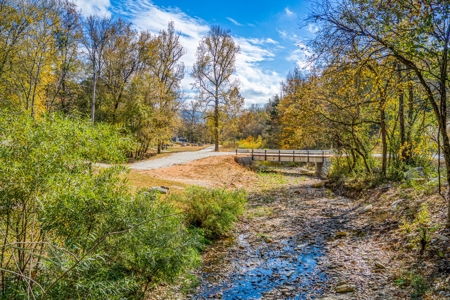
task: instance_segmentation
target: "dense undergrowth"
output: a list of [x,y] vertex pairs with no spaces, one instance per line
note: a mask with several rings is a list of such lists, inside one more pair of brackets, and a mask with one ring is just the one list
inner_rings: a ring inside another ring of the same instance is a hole
[[199,252],[206,237],[211,238],[225,234],[245,207],[245,192],[239,191],[211,190],[197,187],[187,188],[185,196],[174,196],[171,201],[161,199],[159,194],[143,190],[132,193],[126,181],[120,179],[120,174],[127,170],[122,167],[100,168],[93,165],[97,161],[123,162],[131,143],[113,127],[95,124],[76,118],[45,116],[37,120],[18,114],[0,113],[0,299],[143,299],[146,293],[161,282],[173,282],[199,262]]

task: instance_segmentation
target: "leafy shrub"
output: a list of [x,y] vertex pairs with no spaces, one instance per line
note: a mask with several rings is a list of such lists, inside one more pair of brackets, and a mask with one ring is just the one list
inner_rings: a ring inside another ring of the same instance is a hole
[[[136,197],[132,197],[122,202],[116,212],[111,214],[110,225],[114,230],[107,231],[108,238],[97,247],[96,251],[84,259],[84,262],[76,267],[66,280],[60,282],[50,291],[49,299],[86,299],[87,295],[91,299],[119,299],[128,298],[139,299],[144,298],[145,292],[161,282],[171,282],[199,261],[198,251],[195,246],[196,242],[185,226],[183,216],[173,207],[166,202],[159,201],[159,193],[144,193],[140,192]],[[77,263],[68,255],[63,256],[65,265],[73,265]],[[48,271],[55,271],[60,265],[51,264]],[[97,241],[102,236],[98,236],[93,240]]]
[[133,196],[125,182],[120,180],[119,174],[124,171],[124,167],[95,168],[92,163],[100,161],[122,162],[129,143],[115,128],[78,119],[72,119],[55,116],[45,116],[38,120],[33,120],[27,116],[0,111],[0,221],[0,230],[3,236],[0,242],[0,262],[4,271],[0,273],[0,299],[143,299],[144,291],[160,281],[171,281],[198,260],[196,242],[186,228],[183,216],[173,207],[159,200],[158,195],[142,193]]
[[409,242],[412,247],[419,249],[420,253],[423,254],[431,240],[431,234],[437,230],[438,228],[432,224],[427,205],[423,203],[417,213],[412,222],[409,222],[403,219],[403,223],[400,227],[404,232],[410,236]]
[[216,238],[227,233],[232,228],[233,224],[241,214],[245,211],[246,201],[246,194],[244,190],[235,190],[231,191],[215,188],[210,189],[197,186],[193,186],[186,189],[185,194],[181,196],[172,196],[172,201],[180,202],[184,211],[187,225],[202,228],[205,234],[209,238]]

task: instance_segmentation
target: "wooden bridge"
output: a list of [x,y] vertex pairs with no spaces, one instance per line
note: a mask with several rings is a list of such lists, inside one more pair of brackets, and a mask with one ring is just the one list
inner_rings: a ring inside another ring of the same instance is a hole
[[282,162],[296,162],[315,163],[316,167],[315,173],[318,177],[322,174],[323,168],[324,163],[329,159],[334,156],[332,150],[278,150],[256,149],[236,149],[236,157],[240,154],[252,161],[259,161]]

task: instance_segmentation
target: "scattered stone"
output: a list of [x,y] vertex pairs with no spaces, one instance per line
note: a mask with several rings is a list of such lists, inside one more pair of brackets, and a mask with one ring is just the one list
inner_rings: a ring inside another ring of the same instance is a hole
[[440,234],[435,234],[435,237],[438,239],[442,241],[449,241],[450,239],[447,237]]
[[348,284],[344,284],[344,285],[337,286],[336,288],[336,292],[339,293],[344,293],[351,292],[355,291],[355,287],[352,285]]
[[272,243],[273,241],[274,240],[270,237],[264,237],[264,241],[267,243]]
[[361,214],[371,211],[373,208],[372,204],[370,204],[357,210],[356,213]]
[[386,267],[380,262],[375,262],[375,264],[374,264],[377,269],[386,269]]
[[395,201],[391,204],[391,207],[394,209],[396,209],[398,204],[404,201],[404,199],[400,199]]

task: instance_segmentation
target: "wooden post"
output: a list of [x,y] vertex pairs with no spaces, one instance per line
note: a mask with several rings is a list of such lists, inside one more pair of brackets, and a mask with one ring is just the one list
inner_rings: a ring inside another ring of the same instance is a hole
[[295,164],[295,150],[293,150],[293,161]]
[[267,149],[265,149],[265,155],[264,160],[267,161]]
[[309,150],[307,150],[307,162],[308,164],[310,160],[309,159]]
[[279,150],[279,162],[281,162],[281,150]]
[[254,160],[253,149],[252,149],[251,153],[252,161]]

